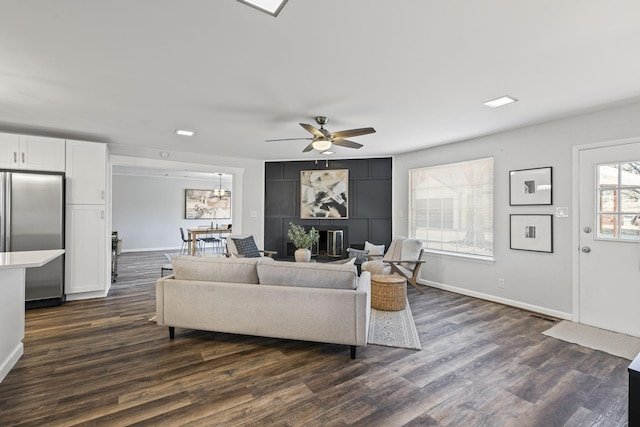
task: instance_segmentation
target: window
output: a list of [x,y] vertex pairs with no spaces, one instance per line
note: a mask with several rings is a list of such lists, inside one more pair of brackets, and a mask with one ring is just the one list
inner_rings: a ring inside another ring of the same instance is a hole
[[640,162],[628,162],[622,163],[597,165],[597,198],[598,203],[596,207],[597,237],[603,239],[626,240],[640,240]]
[[421,239],[425,242],[426,250],[489,257],[493,257],[493,157],[476,160],[411,170],[409,180],[410,211],[409,216],[410,237]]

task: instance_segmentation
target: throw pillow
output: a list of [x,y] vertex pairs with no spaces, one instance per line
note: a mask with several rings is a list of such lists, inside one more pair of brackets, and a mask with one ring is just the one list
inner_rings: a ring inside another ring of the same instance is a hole
[[258,249],[252,236],[244,238],[232,238],[237,250],[238,254],[242,255],[248,258],[253,258],[260,257],[261,255]]
[[365,241],[364,249],[368,251],[369,255],[384,255],[385,247],[385,245],[375,245],[367,241]]
[[348,248],[347,250],[349,254],[349,258],[355,258],[355,263],[360,264],[367,261],[368,259],[367,255],[369,254],[369,250],[361,250],[352,248]]

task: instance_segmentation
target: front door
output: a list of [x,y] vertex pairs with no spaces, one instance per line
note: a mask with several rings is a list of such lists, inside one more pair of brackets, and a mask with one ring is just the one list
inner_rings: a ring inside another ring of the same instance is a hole
[[583,149],[579,151],[579,251],[579,321],[584,324],[640,337],[640,140],[603,147]]

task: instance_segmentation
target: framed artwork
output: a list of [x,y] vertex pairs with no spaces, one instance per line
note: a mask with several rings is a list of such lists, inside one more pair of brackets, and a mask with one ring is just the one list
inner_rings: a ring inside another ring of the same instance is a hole
[[336,169],[334,170],[319,170],[301,171],[300,183],[301,187],[301,219],[327,218],[332,219],[348,219],[348,190],[349,186],[348,173],[348,169]]
[[212,189],[203,190],[197,189],[185,189],[185,219],[209,219],[213,220],[220,219],[231,219],[231,192],[226,190],[224,196],[216,196]]
[[552,221],[553,215],[547,214],[536,215],[518,214],[512,214],[510,217],[510,249],[553,253],[553,234]]
[[544,167],[542,168],[518,170],[510,171],[509,183],[510,187],[510,206],[523,205],[552,205],[552,167]]

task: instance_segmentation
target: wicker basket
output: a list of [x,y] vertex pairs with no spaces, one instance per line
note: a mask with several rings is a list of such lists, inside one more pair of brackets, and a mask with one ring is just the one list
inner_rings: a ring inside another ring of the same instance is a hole
[[371,307],[378,310],[389,311],[396,311],[403,310],[406,305],[406,279],[398,275],[390,275],[376,274],[371,277]]

